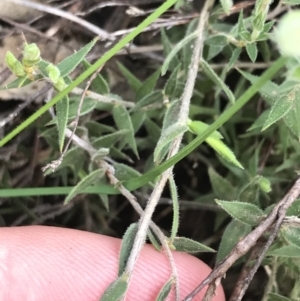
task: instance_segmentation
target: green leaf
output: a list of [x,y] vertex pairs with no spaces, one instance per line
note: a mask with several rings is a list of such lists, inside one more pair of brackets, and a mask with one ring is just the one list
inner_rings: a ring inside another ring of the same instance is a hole
[[220,1],[223,9],[226,14],[229,14],[230,10],[233,5],[233,0],[222,0]]
[[140,173],[133,168],[127,165],[120,163],[116,163],[115,161],[114,165],[115,173],[116,178],[120,181],[124,181],[128,180],[132,178],[141,176],[141,173]]
[[128,131],[126,137],[126,141],[127,143],[133,151],[136,156],[138,157],[138,153],[134,135],[134,131],[131,119],[129,114],[127,110],[122,106],[118,105],[113,107],[113,117],[116,124],[119,130],[123,130],[124,129]]
[[138,229],[138,227],[137,223],[132,223],[127,229],[122,239],[121,248],[119,258],[119,268],[118,275],[119,277],[124,273],[127,262],[133,246],[135,237]]
[[227,69],[229,70],[232,69],[232,68],[237,61],[242,51],[242,48],[236,48],[232,53],[232,54],[228,63]]
[[[104,95],[108,94],[110,91],[109,86],[105,79],[102,77],[100,73],[98,73],[95,79],[92,81],[91,86],[91,90],[99,94]],[[83,61],[83,64],[86,70],[92,66],[85,58]]]
[[23,87],[28,85],[32,83],[32,81],[31,80],[27,78],[27,74],[26,76],[20,77],[16,79],[10,83],[5,85],[0,88],[0,92],[2,90],[7,90],[17,88]]
[[136,77],[123,65],[119,62],[118,61],[118,66],[121,72],[128,82],[132,89],[136,92],[141,88],[142,84],[142,82]]
[[177,80],[178,74],[180,70],[181,65],[179,63],[170,76],[164,87],[163,92],[166,97],[171,98],[175,91],[177,85],[178,79]]
[[292,301],[292,300],[288,298],[278,294],[274,293],[269,293],[268,296],[268,298],[269,296],[268,301]]
[[149,239],[151,243],[157,251],[161,251],[161,243],[155,234],[152,230],[150,227],[147,233]]
[[[73,96],[69,101],[69,108],[68,119],[73,119],[77,116],[78,108],[81,97],[82,96]],[[79,116],[82,116],[92,112],[96,105],[96,101],[88,97],[87,97],[85,98],[84,98],[83,102]]]
[[168,151],[166,147],[180,135],[187,131],[188,127],[185,125],[178,122],[165,129],[167,130],[162,131],[160,138],[155,148],[153,158],[154,156],[154,162],[159,163],[162,161]]
[[236,220],[232,220],[228,225],[225,230],[223,234],[222,238],[218,251],[217,256],[216,263],[218,263],[228,255],[231,251],[234,246],[251,231],[251,227]]
[[170,292],[174,281],[173,282],[173,278],[170,278],[164,285],[160,291],[158,295],[155,300],[156,301],[163,301],[167,300],[167,298]]
[[128,281],[127,277],[122,276],[110,284],[101,297],[100,301],[119,301],[125,294],[127,290],[128,286]]
[[229,88],[215,72],[211,67],[206,61],[202,59],[201,64],[203,70],[208,77],[220,88],[224,91],[231,103],[233,103],[235,102],[235,98],[233,94]]
[[205,44],[211,46],[225,46],[229,43],[227,37],[223,35],[213,35],[215,36],[210,36],[205,40]]
[[256,43],[250,43],[252,44],[247,44],[246,46],[246,50],[249,57],[253,63],[256,61],[258,53],[258,51]]
[[299,199],[295,201],[294,201],[292,205],[288,208],[286,215],[289,216],[299,216],[300,214],[300,199]]
[[259,188],[258,182],[259,178],[258,176],[257,176],[252,179],[251,179],[249,183],[245,184],[241,189],[238,195],[238,200],[242,201],[243,202],[255,203],[257,201]]
[[280,119],[284,117],[292,108],[293,107],[294,99],[290,98],[287,97],[287,95],[283,95],[281,96],[280,96],[271,108],[270,113],[267,119],[264,124],[262,131],[266,130],[269,127]]
[[229,181],[221,176],[211,167],[209,167],[208,172],[210,180],[211,186],[212,184],[213,191],[218,198],[229,199],[233,199],[236,195],[236,190]]
[[64,77],[72,72],[83,60],[95,44],[97,42],[98,38],[94,38],[91,42],[87,44],[77,52],[76,52],[68,57],[61,61],[57,66],[59,69],[62,77]]
[[300,248],[300,228],[299,228],[283,225],[280,231],[283,236],[288,242],[297,247]]
[[144,110],[157,109],[158,105],[162,105],[163,103],[163,94],[161,90],[157,90],[159,91],[153,91],[146,95],[140,100],[138,102],[132,109],[132,111]]
[[242,169],[244,169],[244,168],[241,164],[236,158],[233,152],[219,139],[217,139],[212,137],[208,137],[205,141],[217,152],[225,159],[238,167]]
[[237,220],[241,222],[249,225],[252,226],[259,224],[265,216],[264,212],[259,208],[253,204],[236,201],[227,201],[215,200],[218,205],[223,209],[232,217]]
[[154,89],[156,85],[158,79],[160,75],[160,68],[157,70],[150,76],[144,81],[139,89],[136,94],[136,100],[139,101],[146,96],[151,93]]
[[280,248],[268,251],[267,256],[276,256],[290,258],[300,258],[300,248],[297,247],[293,245],[288,245]]
[[299,120],[300,112],[300,90],[298,85],[293,89],[295,92],[295,94],[291,97],[294,97],[294,101],[292,105],[292,109],[284,116],[284,121],[289,128],[292,132],[297,138],[300,142],[300,124]]
[[169,178],[169,184],[171,195],[172,202],[173,208],[173,216],[171,233],[170,237],[171,243],[174,240],[178,232],[179,224],[179,216],[180,212],[179,205],[179,199],[176,185],[173,173]]
[[172,62],[174,58],[180,50],[193,40],[197,36],[197,32],[194,32],[192,33],[181,40],[174,46],[172,50],[169,54],[165,59],[161,69],[161,74],[162,76],[165,75],[169,68],[170,63]]
[[177,251],[189,253],[209,252],[216,252],[213,249],[198,242],[188,238],[182,237],[176,237],[173,242],[173,245]]
[[283,0],[282,4],[283,3],[285,5],[291,6],[290,5],[292,6],[293,5],[300,5],[300,0]]
[[[172,44],[168,36],[167,36],[164,28],[162,28],[161,30],[162,46],[163,44],[164,56],[167,57],[168,57],[174,46]],[[175,54],[172,58],[169,64],[168,68],[171,70],[176,69],[174,68],[180,64],[180,61],[177,54]]]
[[68,204],[72,198],[81,193],[84,192],[85,189],[95,184],[101,180],[105,175],[105,171],[102,169],[97,169],[85,177],[71,190],[67,196],[64,201],[64,205]]
[[[262,95],[272,100],[274,99],[274,100],[278,99],[278,98],[280,94],[280,90],[278,85],[270,81],[268,81],[259,89],[261,90],[259,90]],[[258,80],[259,82],[259,77],[253,75],[244,71],[238,69],[238,70],[251,84],[255,84]]]
[[61,152],[62,152],[64,144],[65,137],[65,133],[67,126],[68,117],[69,113],[69,100],[68,96],[65,96],[61,101],[56,104],[57,125],[59,140],[59,147]]
[[93,141],[92,142],[93,147],[97,149],[102,148],[108,147],[112,147],[115,143],[124,138],[125,135],[125,138],[129,130],[120,130],[120,131],[110,134],[102,136],[98,138]]
[[[201,121],[193,121],[189,120],[188,122],[188,126],[190,131],[197,135],[201,135],[209,126],[209,125]],[[223,139],[223,137],[220,133],[219,131],[216,131],[212,133],[210,137],[212,137],[218,139]]]

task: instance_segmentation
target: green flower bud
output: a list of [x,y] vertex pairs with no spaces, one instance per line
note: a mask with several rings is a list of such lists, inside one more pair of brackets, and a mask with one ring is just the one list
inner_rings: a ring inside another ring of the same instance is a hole
[[54,84],[54,87],[59,91],[60,91],[64,90],[67,86],[63,78],[64,77],[59,77],[58,81],[56,81],[58,82]]
[[40,60],[41,59],[40,55],[40,51],[38,47],[35,43],[29,44],[25,43],[23,53],[23,58],[22,62],[25,67],[30,67],[37,64]]
[[259,183],[260,187],[262,190],[263,191],[267,193],[268,193],[272,190],[270,181],[264,177],[262,177],[259,179]]
[[24,67],[23,66],[20,61],[18,61],[16,57],[9,51],[7,51],[5,59],[5,61],[7,65],[12,72],[14,74],[19,77],[21,77],[25,75]]
[[279,22],[277,28],[274,33],[274,38],[282,55],[287,56],[296,57],[300,58],[300,10],[293,10],[284,15]]
[[48,73],[48,75],[50,79],[53,84],[57,84],[59,80],[60,76],[60,69],[59,71],[58,67],[54,66],[53,64],[49,64],[46,69]]

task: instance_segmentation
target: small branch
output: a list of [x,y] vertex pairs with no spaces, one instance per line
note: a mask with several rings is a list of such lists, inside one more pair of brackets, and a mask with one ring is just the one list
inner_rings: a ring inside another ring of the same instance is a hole
[[252,246],[254,246],[257,241],[268,229],[275,222],[275,226],[264,248],[263,252],[266,252],[269,245],[275,238],[280,226],[284,219],[287,210],[292,203],[296,200],[300,193],[300,179],[299,177],[290,190],[282,200],[275,206],[266,219],[251,232],[241,240],[239,241],[226,258],[219,263],[219,264],[190,294],[183,299],[183,301],[189,301],[193,299],[205,286],[210,284],[216,279],[224,276],[228,269],[242,256],[247,253]]
[[[86,91],[85,94],[90,98],[99,101],[99,102],[114,105],[121,105],[128,108],[133,108],[135,105],[135,103],[118,99],[108,95],[101,95],[97,93],[90,91]],[[84,90],[80,88],[77,87],[73,89],[71,93],[82,95],[84,92]]]

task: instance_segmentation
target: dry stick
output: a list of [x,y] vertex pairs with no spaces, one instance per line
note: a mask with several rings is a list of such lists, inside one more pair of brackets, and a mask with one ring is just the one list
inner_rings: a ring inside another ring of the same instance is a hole
[[232,301],[236,299],[239,295],[244,285],[245,279],[247,279],[248,275],[252,268],[252,262],[257,259],[262,249],[263,243],[263,242],[259,240],[256,244],[252,249],[250,255],[247,259],[246,263],[245,263],[237,281],[236,282],[235,286],[231,295],[228,301]]
[[298,189],[297,194],[294,199],[291,199],[291,203],[287,206],[287,204],[283,204],[283,206],[279,208],[278,213],[278,217],[274,227],[272,230],[270,235],[266,243],[263,248],[261,253],[258,258],[255,264],[250,271],[246,281],[245,282],[243,287],[238,298],[237,298],[231,301],[241,301],[243,296],[244,296],[245,292],[254,276],[268,250],[275,239],[279,231],[280,227],[282,224],[289,206],[294,202],[299,195],[300,193],[300,180],[299,178],[299,183],[297,189]]
[[[197,30],[199,33],[196,40],[186,83],[181,99],[181,105],[178,120],[184,124],[186,124],[188,118],[190,102],[193,92],[194,86],[198,71],[199,62],[202,55],[204,40],[204,36],[203,34],[206,22],[208,18],[209,10],[214,1],[212,0],[207,0],[200,16]],[[172,173],[172,167],[162,174],[151,195],[145,210],[139,222],[138,229],[132,249],[126,265],[126,269],[125,270],[130,280],[136,262],[145,242],[147,233],[151,219],[151,218],[159,200],[165,185]],[[179,135],[172,144],[168,157],[172,157],[178,152],[183,135]]]
[[[279,227],[284,219],[286,211],[291,204],[296,200],[300,193],[300,179],[299,177],[290,190],[285,196],[273,209],[264,221],[251,232],[240,241],[236,245],[226,258],[221,261],[215,269],[211,272],[209,276],[204,279],[190,294],[183,299],[183,301],[189,301],[193,299],[205,286],[213,282],[214,280],[224,276],[227,271],[238,259],[249,251],[249,250],[256,242],[278,218],[274,230],[269,238],[270,239],[274,239],[273,236],[277,234]],[[268,246],[269,240],[268,241],[264,248]]]
[[[111,36],[105,31],[96,26],[91,23],[84,20],[70,13],[57,8],[51,6],[38,3],[25,0],[9,0],[9,2],[11,2],[27,7],[51,14],[67,19],[84,27],[90,31],[97,35],[102,39],[109,40],[113,40]],[[3,0],[6,1],[8,0]]]
[[[142,208],[137,201],[135,196],[123,186],[119,180],[114,176],[113,171],[113,167],[103,160],[100,160],[100,164],[102,168],[106,171],[106,174],[110,181],[112,185],[116,186],[119,190],[122,195],[127,199],[139,215],[141,216],[144,212]],[[168,260],[169,260],[172,272],[173,278],[175,279],[175,283],[176,293],[178,293],[178,275],[177,270],[173,256],[169,246],[167,242],[167,239],[160,229],[155,223],[151,221],[150,226],[159,239],[163,247],[166,252]],[[66,136],[70,138],[72,137],[73,142],[83,149],[89,153],[91,157],[98,151],[95,148],[87,142],[83,140],[75,134],[73,134],[71,130],[67,128],[66,131]]]

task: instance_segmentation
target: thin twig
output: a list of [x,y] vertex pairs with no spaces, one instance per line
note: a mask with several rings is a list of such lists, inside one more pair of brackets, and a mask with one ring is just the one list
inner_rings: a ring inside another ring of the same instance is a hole
[[296,200],[300,193],[300,178],[298,178],[296,182],[285,196],[272,210],[265,220],[264,220],[251,232],[241,240],[239,241],[226,258],[221,261],[218,265],[190,294],[183,299],[183,301],[189,301],[193,299],[205,286],[210,284],[216,279],[224,276],[227,271],[238,259],[249,251],[249,250],[276,220],[275,226],[269,239],[265,247],[268,247],[269,243],[273,241],[278,231],[278,225],[280,226],[283,220],[284,220],[285,214],[289,206]]
[[[132,206],[140,216],[144,213],[142,208],[137,201],[134,195],[124,187],[118,179],[114,175],[114,171],[112,166],[103,160],[98,161],[98,162],[105,172],[110,181],[111,184],[118,188],[121,194],[129,201]],[[178,275],[174,259],[166,238],[160,229],[155,223],[151,221],[150,226],[151,228],[157,236],[163,247],[166,252],[168,260],[169,260],[172,272],[172,275],[175,281],[175,290],[176,296],[179,296],[178,279]],[[98,151],[95,148],[87,142],[83,140],[75,134],[73,134],[71,130],[67,128],[66,131],[66,136],[70,138],[72,137],[73,142],[83,149],[87,151],[91,157]]]
[[71,136],[68,141],[61,155],[61,159],[63,158],[67,151],[72,141],[73,135],[74,135],[78,125],[80,117],[80,114],[84,100],[85,97],[91,84],[94,80],[103,67],[104,66],[100,66],[93,74],[87,82],[85,87],[83,91],[82,92],[78,107],[75,119],[72,124],[73,128],[73,130]]
[[[198,71],[199,61],[202,56],[204,37],[203,33],[206,22],[208,18],[208,13],[210,8],[213,3],[213,0],[207,0],[200,16],[197,30],[199,33],[196,40],[186,83],[184,91],[181,98],[179,117],[178,119],[185,124],[187,121],[189,112],[190,100],[193,92],[194,86]],[[172,173],[172,167],[162,174],[150,197],[149,201],[146,207],[145,211],[140,220],[138,229],[130,256],[129,256],[125,270],[130,280],[136,261],[145,242],[146,236],[153,213],[156,207],[167,181]],[[180,135],[172,144],[168,157],[174,156],[178,152],[183,135]]]
[[9,1],[20,5],[38,10],[44,12],[64,18],[78,24],[87,29],[98,36],[102,39],[107,40],[114,40],[110,35],[110,34],[89,22],[78,17],[71,13],[62,10],[51,6],[38,3],[25,0],[9,0]]
[[[86,91],[85,93],[87,97],[99,101],[99,102],[114,105],[121,105],[128,108],[133,108],[135,105],[135,103],[127,101],[121,100],[118,98],[114,98],[114,96],[112,95],[101,95],[97,93],[90,91]],[[70,92],[78,95],[78,94],[82,95],[84,92],[84,90],[80,88],[76,87]]]

